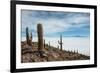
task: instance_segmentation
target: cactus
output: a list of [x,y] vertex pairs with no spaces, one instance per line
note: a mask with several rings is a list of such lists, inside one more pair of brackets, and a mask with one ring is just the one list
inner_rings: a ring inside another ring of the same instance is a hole
[[32,33],[30,33],[29,38],[29,45],[32,46]]
[[50,40],[49,42],[49,49],[50,47]]
[[38,39],[38,51],[44,50],[42,49],[44,48],[43,41],[43,29],[42,24],[39,23],[37,26]]
[[77,53],[78,55],[78,51],[77,49]]
[[75,49],[73,53],[75,54],[75,52],[76,54]]
[[26,27],[26,41],[28,45],[29,43],[29,36],[28,27]]
[[45,47],[45,38],[44,40],[44,49]]
[[30,34],[30,38],[32,39],[32,31]]
[[68,53],[71,51],[67,50]]
[[71,52],[72,53],[73,53],[72,49]]
[[32,33],[29,34],[29,31],[27,26],[26,29],[26,40],[27,44],[31,46],[32,44]]
[[70,50],[67,51],[69,55],[70,57]]
[[59,45],[57,47],[59,50]]
[[58,41],[58,43],[60,46],[60,50],[62,50],[62,43],[63,45],[62,40],[62,35],[60,35],[60,41]]

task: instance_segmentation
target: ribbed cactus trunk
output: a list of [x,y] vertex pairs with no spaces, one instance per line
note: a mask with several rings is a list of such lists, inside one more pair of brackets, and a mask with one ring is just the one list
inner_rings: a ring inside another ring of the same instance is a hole
[[29,43],[29,36],[28,27],[26,27],[26,41],[28,45]]
[[62,43],[63,45],[62,40],[62,35],[60,35],[60,41],[58,41],[58,42],[60,46],[60,50],[62,50]]
[[44,49],[43,40],[43,29],[42,24],[39,23],[37,26],[38,39],[38,51],[40,51]]

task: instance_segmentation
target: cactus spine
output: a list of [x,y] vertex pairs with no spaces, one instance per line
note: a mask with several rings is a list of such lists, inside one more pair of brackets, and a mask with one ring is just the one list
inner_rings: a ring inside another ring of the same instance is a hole
[[60,50],[62,50],[62,43],[63,45],[62,40],[62,35],[60,35],[60,41],[58,41],[58,43],[60,46]]
[[42,49],[44,48],[43,41],[43,29],[42,24],[39,23],[37,26],[38,39],[38,51],[44,50]]

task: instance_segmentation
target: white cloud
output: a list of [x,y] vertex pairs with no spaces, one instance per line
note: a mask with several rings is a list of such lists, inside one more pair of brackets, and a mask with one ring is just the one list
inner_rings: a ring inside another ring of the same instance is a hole
[[[68,14],[66,13],[66,15],[62,13],[60,13],[60,16],[61,16],[61,14],[64,15],[63,17],[65,18],[59,18],[59,17],[57,17],[57,14],[55,15],[56,17],[54,17],[54,14],[52,13],[53,15],[52,16],[48,16],[47,12],[46,15],[45,15],[45,13],[42,12],[41,14],[38,15],[39,12],[38,13],[33,11],[26,11],[24,10],[24,11],[22,11],[22,31],[25,31],[25,29],[26,27],[29,27],[30,30],[34,29],[35,31],[37,31],[37,25],[39,23],[43,24],[43,28],[44,28],[44,34],[48,34],[49,33],[49,34],[54,34],[55,33],[55,34],[59,32],[67,31],[68,30],[69,31],[69,29],[73,27],[73,29],[77,27],[81,27],[84,26],[88,24],[89,25],[89,23],[88,23],[90,21],[89,16],[85,14],[80,14],[80,13],[78,14],[78,13],[73,13],[71,14],[70,12],[68,17]],[[42,16],[43,18],[41,18],[42,13],[43,13],[43,15],[45,15],[44,17]],[[36,16],[38,16],[37,18]],[[44,17],[46,17],[45,19]],[[82,23],[84,23],[83,25]],[[46,16],[47,15],[47,17]],[[87,24],[86,23],[87,23]],[[73,25],[74,24],[74,25]]]

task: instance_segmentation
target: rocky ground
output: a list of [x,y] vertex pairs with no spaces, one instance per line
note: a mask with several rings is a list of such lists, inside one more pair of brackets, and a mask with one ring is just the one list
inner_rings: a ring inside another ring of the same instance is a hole
[[87,60],[91,58],[88,56],[73,52],[62,50],[59,49],[52,46],[47,46],[49,45],[45,44],[45,48],[43,50],[39,50],[38,52],[38,48],[37,50],[38,46],[37,42],[33,42],[31,46],[27,45],[26,42],[21,42],[21,61],[22,63],[37,62],[42,62],[57,61],[62,61],[77,60]]

